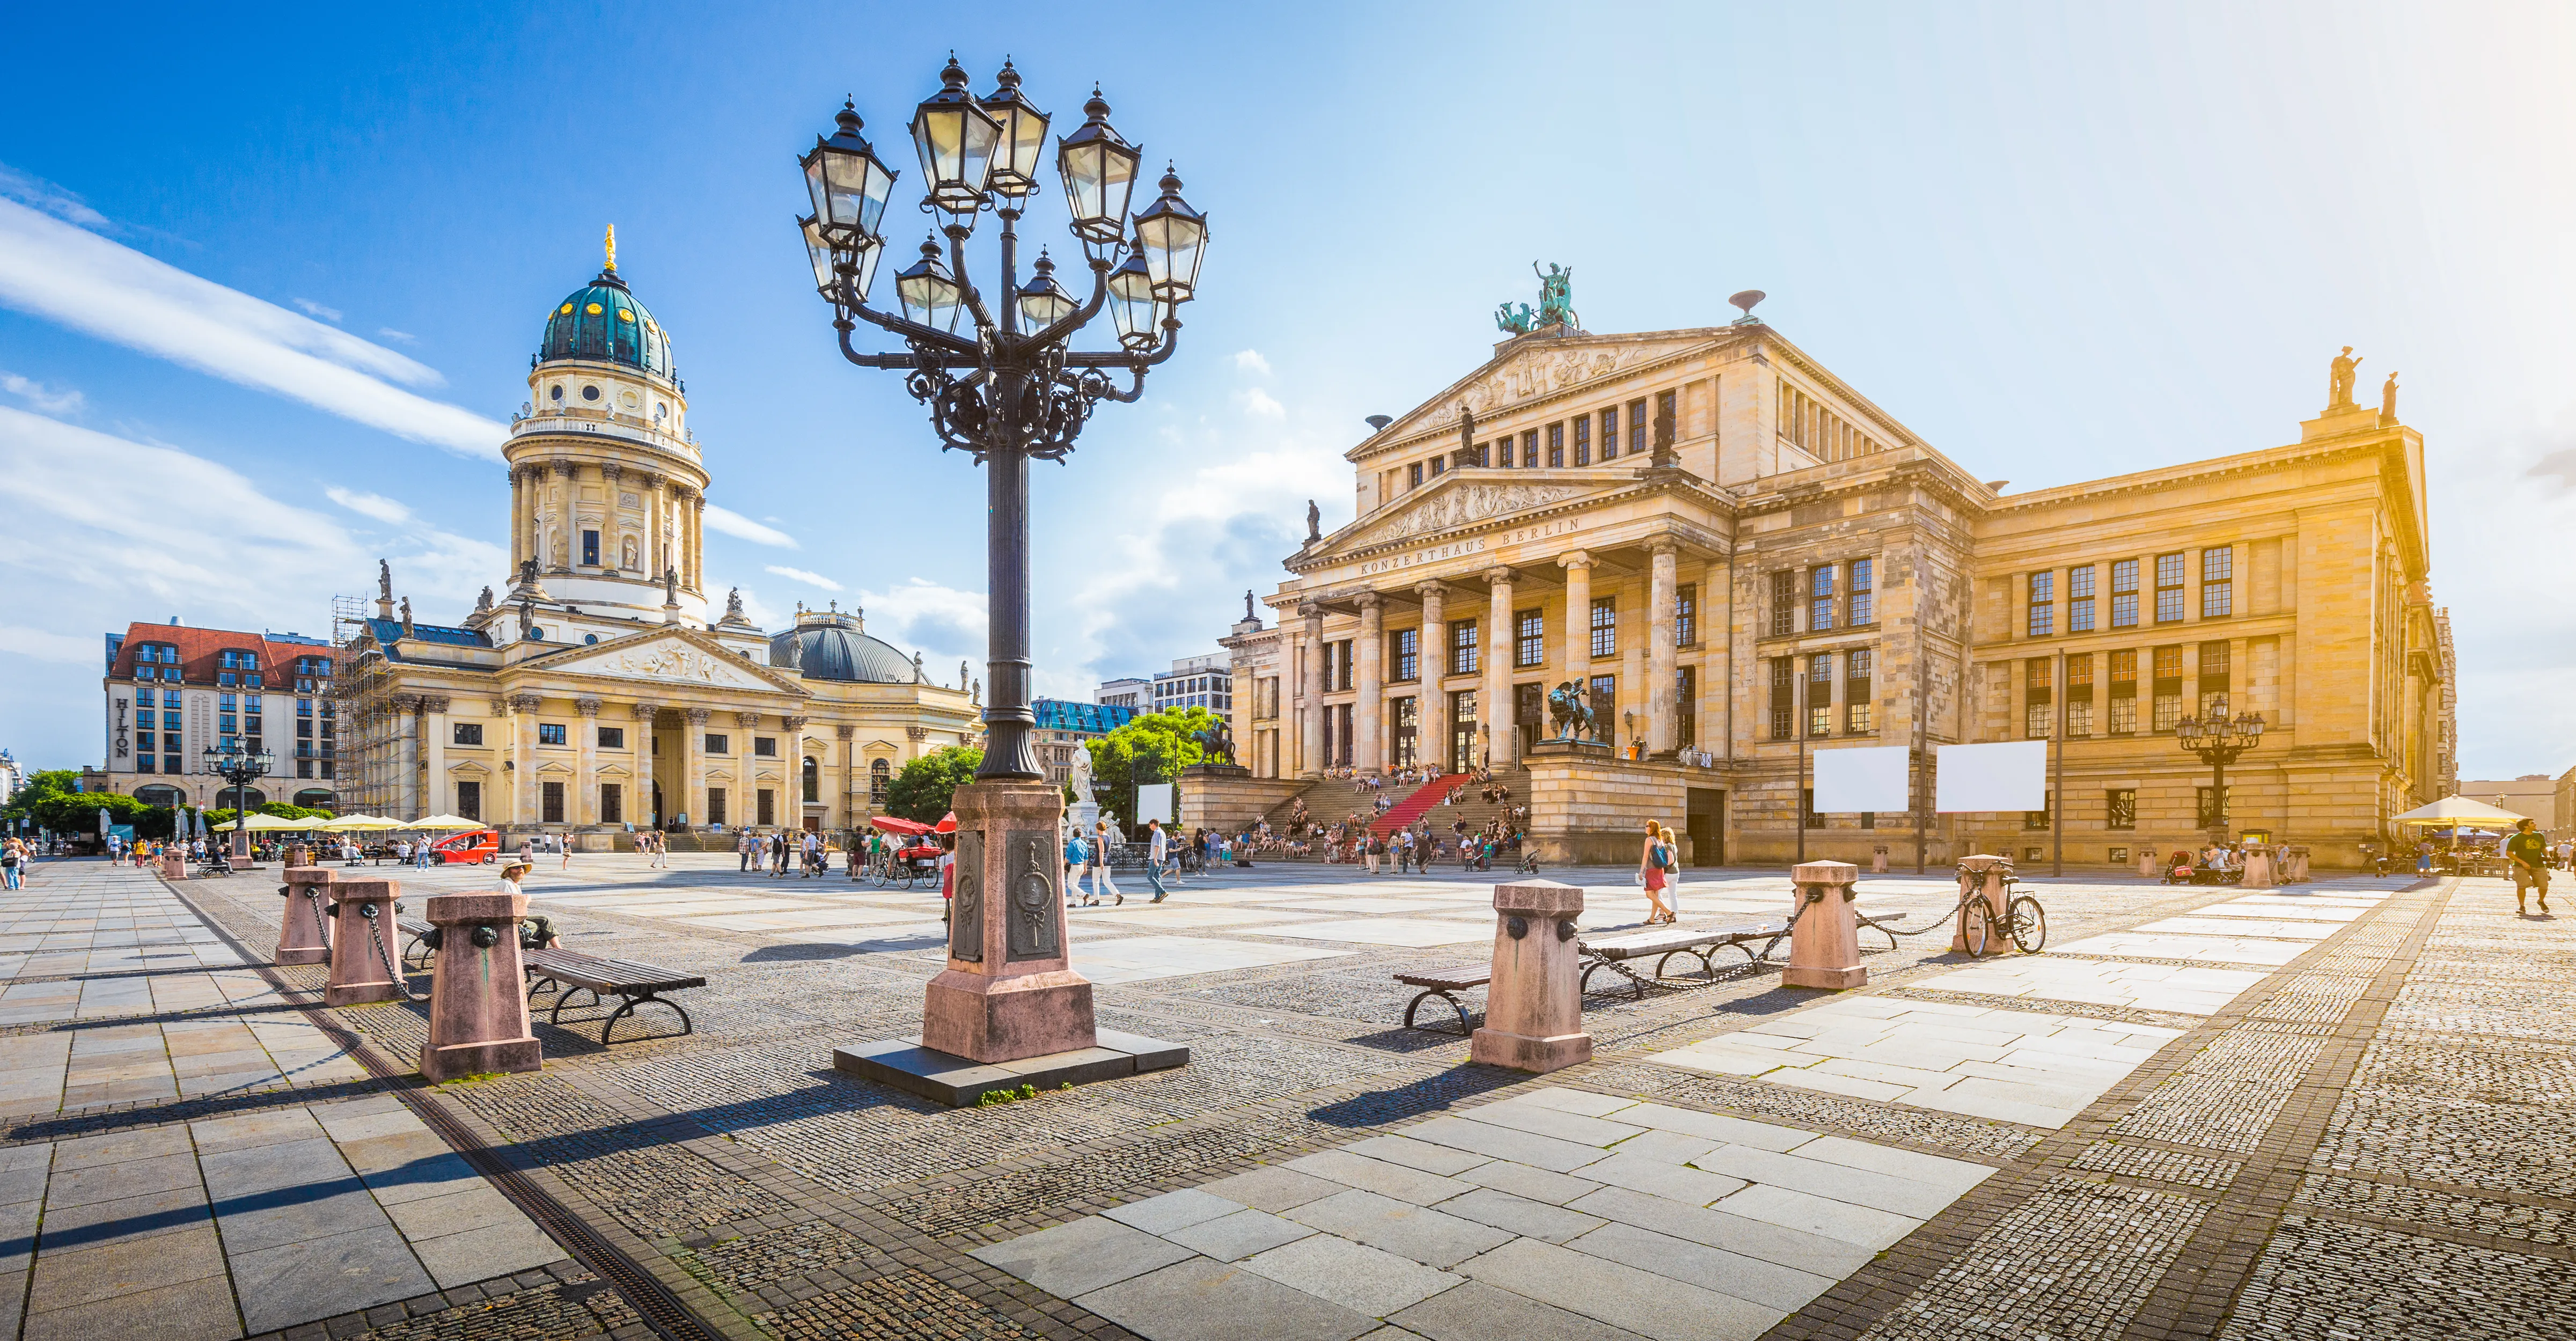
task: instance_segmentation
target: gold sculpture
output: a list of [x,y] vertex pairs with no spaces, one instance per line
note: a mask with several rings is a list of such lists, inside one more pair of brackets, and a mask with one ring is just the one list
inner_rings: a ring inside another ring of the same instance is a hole
[[607,228],[604,241],[605,253],[605,269],[610,272],[616,271],[616,243],[614,227],[612,223]]

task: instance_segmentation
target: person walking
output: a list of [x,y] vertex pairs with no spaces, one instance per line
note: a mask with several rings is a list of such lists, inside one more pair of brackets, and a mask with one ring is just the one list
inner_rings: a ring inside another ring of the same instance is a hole
[[1644,887],[1652,906],[1647,924],[1672,924],[1677,916],[1666,903],[1664,896],[1672,863],[1662,825],[1652,820],[1646,822],[1646,836],[1639,864],[1639,881]]
[[1160,903],[1167,897],[1167,891],[1162,882],[1162,868],[1167,852],[1168,838],[1159,819],[1148,820],[1148,859],[1146,870],[1148,882],[1154,892],[1151,902]]
[[1088,848],[1089,872],[1094,898],[1103,893],[1111,897],[1114,905],[1123,906],[1123,895],[1115,885],[1111,870],[1111,841],[1105,821],[1096,821]]
[[2526,818],[2517,822],[2515,832],[2502,844],[2515,888],[2518,914],[2526,913],[2524,902],[2527,890],[2536,888],[2541,913],[2548,914],[2548,847],[2546,839],[2536,831],[2534,820]]
[[568,835],[558,835],[552,840],[559,855],[559,872],[568,871],[570,858],[573,850]]
[[[803,862],[800,878],[811,878],[823,868],[822,843],[819,834],[809,830],[804,835],[802,841]],[[943,857],[943,868],[948,864],[947,858]]]
[[749,872],[755,838],[751,831],[747,829],[738,836],[736,847],[738,858],[738,873],[745,873]]

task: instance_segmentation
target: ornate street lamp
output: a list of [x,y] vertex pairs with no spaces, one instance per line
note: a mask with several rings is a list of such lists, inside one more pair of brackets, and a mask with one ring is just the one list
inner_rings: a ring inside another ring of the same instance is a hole
[[235,795],[236,822],[231,847],[235,855],[246,858],[250,855],[248,843],[246,790],[252,781],[271,772],[275,763],[275,756],[267,752],[247,753],[228,743],[225,747],[207,746],[202,753],[207,769],[222,777],[231,785]]
[[[1109,124],[1110,107],[1094,89],[1083,125],[1057,140],[1056,165],[1072,232],[1092,273],[1087,301],[1066,290],[1043,253],[1024,285],[1018,272],[1018,222],[1037,193],[1049,120],[1021,89],[1021,74],[1006,62],[990,96],[975,98],[953,53],[932,96],[915,106],[909,128],[923,177],[921,205],[935,232],[894,279],[899,315],[869,306],[870,280],[885,239],[881,215],[894,178],[864,139],[854,104],[802,160],[814,214],[799,223],[819,292],[831,304],[842,353],[852,365],[904,372],[906,389],[926,407],[943,449],[964,451],[988,470],[989,657],[985,752],[974,783],[957,794],[959,828],[950,970],[932,982],[923,1044],[989,1062],[1033,1055],[1002,1039],[1028,1030],[1004,1022],[1052,990],[1011,977],[1033,963],[1062,965],[1060,800],[1033,753],[1030,690],[1029,462],[1064,459],[1100,401],[1134,402],[1146,371],[1176,352],[1179,305],[1193,299],[1207,236],[1206,218],[1180,198],[1178,176],[1164,176],[1161,195],[1131,219],[1128,208],[1142,153]],[[984,210],[999,217],[998,283],[988,290],[972,279],[964,248]],[[1091,1041],[1089,986],[1064,969],[1081,998],[1057,1002],[1053,1041]],[[1109,351],[1076,352],[1069,342],[1108,306],[1118,339]],[[861,353],[850,337],[860,321],[900,338],[902,352]]]
[[2172,730],[2179,746],[2213,768],[2213,779],[2210,830],[2216,841],[2225,841],[2228,813],[2225,780],[2225,767],[2258,745],[2267,727],[2260,713],[2231,718],[2224,695],[2212,701],[2207,719],[2189,716],[2177,722]]

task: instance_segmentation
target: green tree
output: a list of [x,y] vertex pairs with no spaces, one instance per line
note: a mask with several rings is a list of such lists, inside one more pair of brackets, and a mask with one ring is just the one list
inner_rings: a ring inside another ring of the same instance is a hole
[[895,816],[924,823],[936,823],[951,810],[953,793],[960,786],[971,782],[984,757],[981,750],[960,746],[945,747],[908,762],[888,786],[886,809]]
[[1137,813],[1136,785],[1174,780],[1181,768],[1204,761],[1206,752],[1197,739],[1198,733],[1216,728],[1219,719],[1205,707],[1191,706],[1180,709],[1141,714],[1113,731],[1089,743],[1097,799],[1103,808],[1132,824]]

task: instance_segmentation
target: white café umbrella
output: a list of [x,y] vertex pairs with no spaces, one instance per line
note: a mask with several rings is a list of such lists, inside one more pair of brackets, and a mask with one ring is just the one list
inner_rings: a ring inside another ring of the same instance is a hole
[[2458,795],[2454,795],[2393,817],[2391,822],[2404,825],[2433,827],[2484,826],[2508,828],[2528,817]]
[[433,815],[397,826],[404,829],[421,830],[455,830],[474,829],[484,827],[480,822],[453,815]]

